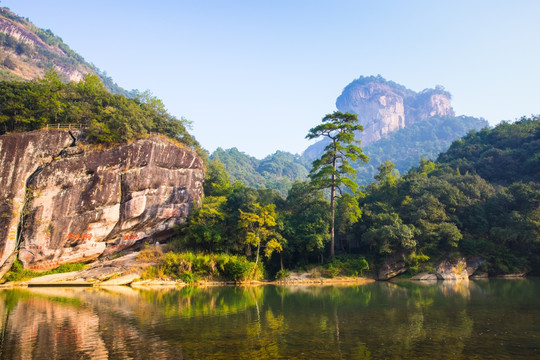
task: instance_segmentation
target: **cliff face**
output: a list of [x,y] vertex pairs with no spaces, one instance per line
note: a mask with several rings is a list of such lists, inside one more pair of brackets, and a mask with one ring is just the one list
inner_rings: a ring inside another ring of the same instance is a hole
[[38,270],[53,268],[65,263],[90,260],[102,255],[112,254],[149,237],[156,239],[170,235],[173,226],[184,222],[191,210],[193,204],[200,201],[204,175],[202,161],[193,151],[179,147],[160,137],[139,140],[130,144],[100,151],[95,150],[85,151],[81,145],[75,145],[74,138],[65,130],[50,130],[0,136],[0,147],[2,154],[0,177],[2,184],[9,184],[1,193],[3,206],[0,221],[0,247],[2,263],[16,248],[16,234],[20,234],[19,258],[27,268]]
[[419,93],[412,91],[392,82],[388,82],[378,76],[377,78],[361,78],[348,85],[336,101],[336,106],[339,111],[357,114],[360,123],[365,130],[357,135],[362,141],[362,145],[368,145],[397,130],[434,116],[451,116],[455,115],[450,103],[450,95],[441,89],[427,89]]

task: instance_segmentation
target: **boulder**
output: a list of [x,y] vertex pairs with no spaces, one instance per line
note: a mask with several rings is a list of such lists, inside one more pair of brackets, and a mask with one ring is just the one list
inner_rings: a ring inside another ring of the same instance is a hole
[[453,280],[468,279],[469,275],[467,271],[467,264],[465,258],[461,257],[455,259],[445,259],[439,262],[436,266],[436,275],[439,280]]
[[437,276],[436,274],[426,273],[420,273],[410,278],[410,280],[418,280],[423,281],[434,280],[438,280]]
[[407,271],[408,267],[403,259],[400,255],[399,257],[394,257],[386,259],[381,265],[378,270],[378,280],[387,280],[392,278]]

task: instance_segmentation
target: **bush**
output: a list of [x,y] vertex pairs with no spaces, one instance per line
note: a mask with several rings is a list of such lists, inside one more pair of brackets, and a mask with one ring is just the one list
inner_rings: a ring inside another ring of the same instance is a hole
[[160,262],[157,266],[147,268],[143,275],[143,279],[158,278],[165,277],[175,279],[180,279],[188,283],[196,282],[201,278],[219,278],[225,280],[244,281],[261,279],[264,273],[264,269],[262,263],[256,264],[247,260],[244,256],[240,256],[224,254],[207,254],[187,252],[179,253],[169,252],[162,257]]
[[278,280],[284,279],[290,276],[290,271],[286,269],[283,269],[278,271],[275,276],[275,279]]
[[334,258],[330,263],[329,262],[321,272],[323,276],[328,277],[335,277],[339,275],[348,276],[363,276],[364,270],[369,270],[369,264],[364,257],[343,256]]
[[140,251],[138,255],[137,256],[137,260],[143,262],[157,262],[163,259],[164,255],[160,247],[158,246],[150,246],[146,243],[144,249]]
[[15,70],[16,66],[15,62],[13,61],[11,57],[9,57],[9,56],[5,58],[3,62],[3,65],[11,70]]
[[179,275],[179,278],[186,283],[190,284],[195,282],[198,281],[198,277],[190,271],[187,271]]

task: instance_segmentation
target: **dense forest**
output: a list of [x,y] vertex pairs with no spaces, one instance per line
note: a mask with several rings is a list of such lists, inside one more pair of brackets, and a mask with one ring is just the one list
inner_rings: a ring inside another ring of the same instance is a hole
[[[493,129],[475,130],[456,142],[435,161],[422,159],[418,165],[401,177],[389,160],[380,165],[374,181],[355,197],[346,194],[338,199],[336,214],[336,248],[338,256],[325,267],[332,273],[362,273],[368,263],[373,266],[390,257],[404,258],[409,266],[409,274],[432,270],[434,263],[442,258],[460,256],[479,256],[487,260],[482,270],[492,275],[523,272],[538,273],[540,256],[540,117],[523,118],[515,123],[502,123]],[[223,164],[216,160],[211,160],[208,167],[204,204],[193,215],[177,240],[179,248],[199,251],[244,254],[254,261],[263,258],[269,272],[281,274],[286,269],[301,268],[311,263],[326,262],[329,251],[329,202],[321,191],[307,182],[294,182],[285,199],[272,189],[248,187],[238,180],[232,184]]]
[[188,121],[184,119],[178,119],[168,114],[162,102],[147,92],[137,94],[134,99],[110,93],[97,76],[88,74],[80,82],[63,83],[56,72],[50,70],[43,78],[27,82],[15,81],[0,81],[0,134],[41,129],[47,125],[68,124],[77,124],[86,128],[86,134],[90,142],[107,144],[118,143],[145,136],[153,132],[164,134],[192,148],[200,150],[198,143],[187,131]]

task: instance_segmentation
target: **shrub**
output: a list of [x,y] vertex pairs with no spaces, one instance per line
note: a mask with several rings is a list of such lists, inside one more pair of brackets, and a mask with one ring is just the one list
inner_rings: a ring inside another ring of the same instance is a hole
[[161,257],[161,261],[157,266],[147,268],[143,274],[143,279],[166,277],[176,279],[181,279],[187,283],[191,283],[199,280],[200,278],[217,277],[227,280],[242,281],[262,279],[264,273],[264,269],[262,263],[256,264],[247,260],[244,256],[240,256],[224,254],[207,254],[187,252],[179,253],[170,252]]
[[139,252],[137,256],[137,260],[143,262],[157,262],[163,259],[164,254],[159,246],[150,246],[147,244],[145,244],[145,248]]
[[186,283],[190,284],[195,282],[198,281],[198,277],[190,271],[187,271],[179,275],[179,278]]
[[286,269],[283,269],[278,271],[275,276],[275,279],[278,280],[284,279],[290,276],[290,271]]

